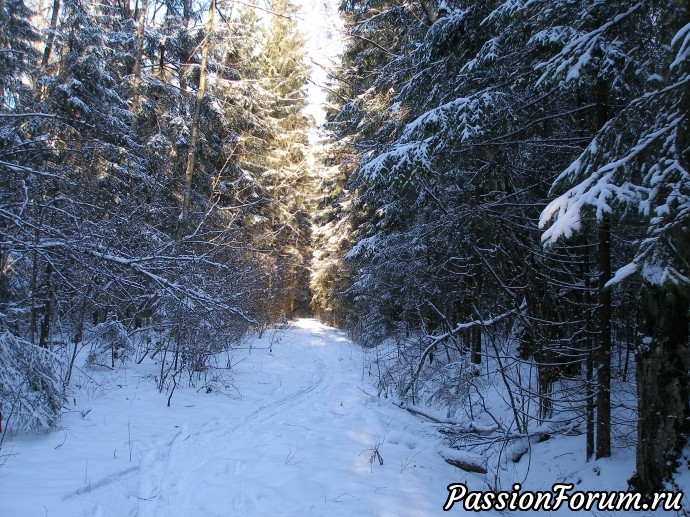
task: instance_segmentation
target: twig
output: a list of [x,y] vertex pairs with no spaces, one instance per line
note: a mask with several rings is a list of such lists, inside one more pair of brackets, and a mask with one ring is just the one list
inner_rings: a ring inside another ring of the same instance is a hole
[[333,502],[345,502],[339,499],[344,496],[352,497],[353,498],[359,501],[360,499],[361,501],[361,497],[357,497],[346,492],[339,495],[332,499]]
[[[299,449],[299,443],[297,443],[296,447],[293,451],[292,445],[290,445],[290,450],[285,460],[285,465],[289,465],[294,459]],[[299,463],[298,461],[294,464]]]
[[374,46],[391,57],[396,57],[394,58],[401,57],[382,46],[372,40],[357,34],[351,33],[346,36],[354,38],[359,39],[373,45]]
[[417,466],[414,463],[415,458],[419,455],[419,450],[412,455],[408,455],[405,460],[405,463],[401,462],[401,466],[400,473],[401,473],[408,469]]
[[130,422],[128,419],[128,441],[129,457],[130,464],[132,460],[132,448],[133,450],[131,439],[131,433]]
[[57,450],[61,448],[64,444],[66,441],[67,434],[68,433],[64,432],[64,437],[62,442],[54,447],[55,450]]
[[376,399],[377,398],[373,395],[369,393],[363,389],[361,387],[357,386],[358,389],[368,396],[374,398],[372,399]]
[[147,498],[139,497],[141,496],[136,496],[137,498],[138,499],[142,501],[150,501],[156,498],[160,495],[162,491],[162,486],[157,493]]
[[360,455],[365,452],[371,451],[371,454],[369,460],[371,470],[373,471],[373,462],[378,459],[379,465],[383,465],[384,461],[379,451],[379,447],[382,445],[383,441],[382,439],[379,439],[377,443],[373,447],[369,449],[365,449]]
[[16,395],[15,399],[11,405],[9,414],[6,419],[5,423],[5,427],[0,438],[0,448],[2,448],[7,432],[10,426],[10,422],[13,415],[16,407],[19,401],[19,398],[24,387],[27,381],[25,379],[20,385]]

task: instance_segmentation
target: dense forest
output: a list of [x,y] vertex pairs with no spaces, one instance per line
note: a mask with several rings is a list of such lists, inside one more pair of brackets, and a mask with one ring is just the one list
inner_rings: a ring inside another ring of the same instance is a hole
[[58,420],[77,355],[87,348],[89,363],[115,367],[148,354],[161,360],[158,388],[169,390],[208,369],[217,353],[235,345],[244,335],[309,312],[343,329],[366,348],[393,343],[394,354],[377,360],[380,396],[439,406],[455,417],[482,410],[481,383],[489,367],[504,385],[511,422],[504,436],[526,436],[549,422],[551,431],[586,435],[586,457],[607,458],[617,443],[633,440],[638,453],[629,486],[645,494],[662,489],[680,464],[690,424],[689,329],[690,291],[690,3],[686,1],[523,0],[445,1],[345,0],[340,7],[345,29],[342,61],[330,71],[327,143],[316,148],[307,135],[315,122],[304,114],[309,69],[292,2],[275,0],[266,5],[220,0],[199,4],[186,0],[55,0],[48,7],[17,0],[0,0],[0,412],[24,429],[49,429]]
[[[473,376],[482,374],[487,358],[503,377],[514,414],[513,430],[524,433],[542,423],[562,421],[572,414],[587,437],[587,456],[607,457],[628,425],[637,444],[637,471],[630,485],[643,493],[659,489],[677,465],[689,427],[688,331],[690,234],[690,120],[690,5],[685,1],[559,1],[523,0],[416,2],[346,0],[341,6],[348,37],[341,67],[334,71],[336,83],[328,127],[337,137],[324,159],[332,170],[333,205],[322,215],[327,230],[316,233],[314,304],[335,323],[349,329],[358,341],[372,347],[389,338],[397,340],[398,354],[381,376],[382,390],[390,386],[413,401],[423,380],[441,385],[426,396],[462,408]],[[637,391],[632,405],[622,394]]]
[[58,416],[77,355],[88,344],[91,363],[114,367],[131,358],[136,343],[144,342],[151,353],[172,360],[173,368],[162,369],[158,385],[204,370],[213,355],[237,342],[249,330],[259,331],[278,319],[308,311],[310,230],[308,201],[307,132],[315,123],[301,112],[307,103],[304,87],[310,72],[304,62],[303,40],[292,17],[297,8],[283,0],[261,7],[213,1],[202,5],[187,0],[127,2],[60,1],[32,10],[21,0],[2,1],[0,5],[0,197],[0,250],[1,402],[5,419],[35,430],[51,426]]

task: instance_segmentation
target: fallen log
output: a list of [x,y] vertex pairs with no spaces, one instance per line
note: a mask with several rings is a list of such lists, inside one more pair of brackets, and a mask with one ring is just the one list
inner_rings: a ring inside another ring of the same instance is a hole
[[415,415],[420,416],[436,423],[452,426],[455,432],[466,433],[474,433],[483,436],[488,436],[500,428],[495,424],[482,424],[475,422],[462,422],[451,419],[445,419],[426,410],[415,406],[406,404],[393,402],[394,405]]
[[439,452],[446,462],[465,471],[483,474],[487,474],[488,470],[483,457],[479,455],[454,449],[447,449]]

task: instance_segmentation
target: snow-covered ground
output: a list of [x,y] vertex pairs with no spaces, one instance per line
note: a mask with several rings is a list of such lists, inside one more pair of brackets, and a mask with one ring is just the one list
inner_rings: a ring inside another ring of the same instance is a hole
[[[269,332],[234,354],[231,372],[239,399],[183,387],[174,393],[170,407],[166,407],[167,396],[155,390],[156,365],[131,365],[117,372],[84,372],[77,381],[83,387],[73,395],[76,405],[61,419],[61,429],[46,435],[17,437],[3,446],[4,464],[0,469],[0,516],[271,516],[275,515],[430,516],[443,514],[447,483],[461,481],[463,472],[445,463],[437,452],[440,442],[432,426],[389,403],[373,399],[368,381],[362,378],[362,352],[341,333],[311,320],[299,320],[290,330]],[[371,461],[376,446],[384,462]],[[90,383],[84,375],[94,375]]]
[[[573,483],[575,490],[625,490],[635,464],[632,448],[615,449],[613,458],[588,463],[584,458],[584,436],[555,435],[533,447],[518,463],[503,460],[498,473],[469,473],[447,464],[441,455],[474,461],[495,453],[482,445],[461,453],[449,450],[438,432],[440,425],[392,405],[390,399],[377,399],[371,365],[365,368],[366,354],[340,332],[310,320],[299,320],[284,330],[267,331],[262,339],[253,339],[228,356],[233,386],[224,394],[191,387],[177,388],[167,408],[167,394],[155,390],[156,363],[131,364],[117,371],[80,370],[70,395],[73,406],[63,417],[58,430],[45,435],[15,437],[5,442],[0,453],[0,516],[162,516],[381,516],[402,517],[442,515],[449,484],[463,483],[475,491],[498,485],[509,492],[513,483],[521,483],[524,490],[549,491],[554,483]],[[507,512],[513,515],[585,515],[590,512],[571,512],[564,507],[556,512]],[[456,504],[447,515],[465,515],[462,504]],[[677,515],[660,511],[635,515]],[[593,512],[604,517],[624,512]],[[689,484],[684,470],[681,487]]]

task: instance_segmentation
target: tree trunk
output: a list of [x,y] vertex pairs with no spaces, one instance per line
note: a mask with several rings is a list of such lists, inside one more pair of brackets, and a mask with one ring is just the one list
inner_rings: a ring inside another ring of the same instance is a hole
[[477,326],[470,329],[470,335],[472,351],[471,356],[471,362],[474,364],[481,364],[481,350],[482,326]]
[[[595,407],[594,378],[593,374],[594,366],[593,350],[594,346],[592,322],[587,317],[585,345],[585,350],[586,358],[585,363],[586,395],[586,457],[588,461],[594,455],[595,447]],[[583,295],[583,306],[588,315],[592,315],[588,308],[592,307],[592,291],[590,271],[590,259],[589,246],[585,246],[585,250],[583,258],[583,279],[585,289]]]
[[133,132],[136,131],[137,118],[139,111],[139,104],[141,77],[141,65],[143,57],[143,49],[145,26],[145,21],[147,9],[147,0],[142,0],[142,3],[139,15],[137,34],[137,43],[134,70],[132,109],[133,114],[131,127],[132,127]]
[[611,453],[611,401],[610,397],[611,387],[611,297],[610,290],[604,287],[606,283],[611,277],[610,242],[610,225],[608,217],[605,215],[599,226],[599,276],[598,280],[599,298],[599,345],[597,351],[597,381],[596,454],[596,458],[609,457]]
[[[599,305],[599,339],[597,355],[597,385],[596,458],[608,457],[611,455],[611,402],[610,398],[611,386],[611,291],[604,286],[611,277],[611,240],[610,221],[607,214],[603,214],[599,225],[598,240],[598,257],[599,275],[598,279]],[[597,129],[601,129],[606,123],[608,119],[607,99],[609,86],[603,78],[599,78],[596,85],[596,123]]]
[[49,347],[50,327],[50,323],[52,308],[52,295],[51,278],[53,269],[50,263],[49,263],[46,268],[45,299],[39,339],[39,346],[46,349]]
[[[187,81],[187,70],[191,57],[187,49],[183,49],[180,57],[180,61],[178,71],[178,77],[180,89],[182,92],[186,93],[188,88]],[[188,29],[191,18],[191,0],[182,0],[183,20],[183,26],[186,31]]]
[[688,370],[690,363],[688,359],[688,334],[690,299],[686,293],[680,292],[673,286],[646,285],[643,289],[643,307],[647,310],[643,329],[645,336],[641,349],[636,355],[636,379],[638,395],[638,424],[636,456],[636,473],[630,481],[635,490],[648,494],[661,490],[665,480],[669,479],[676,467],[678,458],[690,428],[689,423],[690,414],[689,401],[690,394]]
[[75,325],[73,340],[73,348],[65,380],[64,389],[65,389],[69,386],[75,362],[78,352],[78,348],[83,339],[83,332],[86,313],[87,301],[91,292],[91,286],[90,284],[86,294],[82,300],[78,318]]
[[[471,362],[474,364],[481,364],[482,338],[482,326],[478,326],[471,329],[470,333],[471,349]],[[483,278],[481,262],[475,258],[474,272],[476,284],[476,291],[475,298],[478,302],[482,299],[483,282]],[[481,316],[478,309],[475,308],[477,318],[481,320]]]
[[199,86],[193,112],[190,145],[187,157],[184,181],[183,201],[182,212],[178,226],[177,237],[178,245],[186,231],[186,228],[188,223],[192,189],[192,182],[197,150],[199,136],[200,116],[201,105],[205,93],[207,60],[211,37],[214,25],[214,19],[216,4],[216,0],[211,0],[208,16],[205,29],[205,35],[202,45],[202,54],[200,68]]
[[157,64],[154,70],[154,75],[158,75],[162,82],[167,82],[167,78],[165,70],[165,62],[166,42],[164,38],[159,42],[158,49],[158,53]]
[[49,62],[54,44],[55,36],[59,19],[59,13],[61,5],[61,0],[53,0],[53,4],[50,28],[41,62],[41,70],[44,71]]
[[[637,491],[648,494],[661,490],[677,466],[680,455],[690,433],[690,377],[688,372],[690,367],[689,332],[690,291],[687,284],[679,285],[670,282],[660,285],[652,285],[645,282],[642,289],[642,342],[635,356],[638,406],[638,420],[636,458],[636,472],[630,480],[631,486]],[[689,165],[687,149],[690,145],[690,126],[687,118],[690,113],[690,95],[684,89],[679,106],[686,118],[680,129],[675,145],[681,152],[680,158],[681,166],[687,170]],[[679,228],[676,232],[665,236],[674,254],[673,260],[680,264],[680,271],[687,267],[690,244],[686,228]],[[690,2],[686,0],[675,0],[676,10],[668,12],[672,18],[666,25],[669,42],[685,24],[690,23]]]

